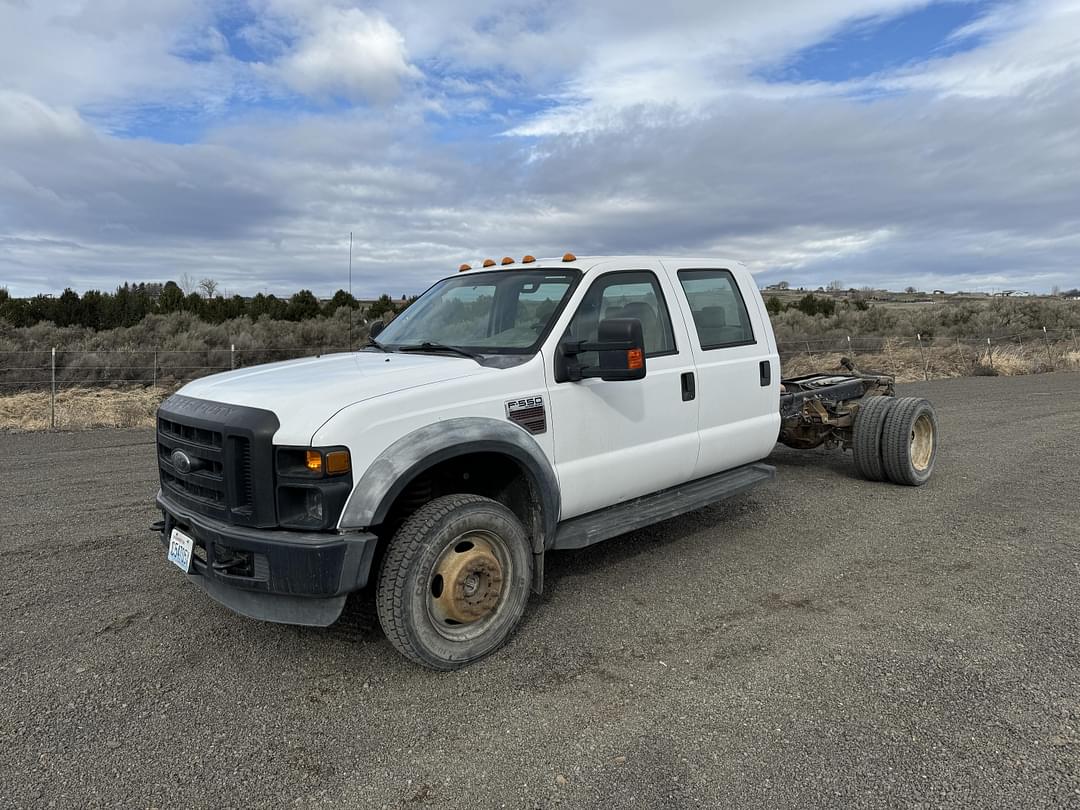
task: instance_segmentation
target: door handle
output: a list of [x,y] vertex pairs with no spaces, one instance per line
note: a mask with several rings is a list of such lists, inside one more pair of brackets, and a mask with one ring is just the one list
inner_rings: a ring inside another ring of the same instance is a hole
[[683,401],[690,401],[696,398],[696,386],[695,377],[693,372],[686,372],[681,375],[681,389]]
[[765,387],[769,386],[771,383],[771,362],[767,360],[759,362],[760,386]]

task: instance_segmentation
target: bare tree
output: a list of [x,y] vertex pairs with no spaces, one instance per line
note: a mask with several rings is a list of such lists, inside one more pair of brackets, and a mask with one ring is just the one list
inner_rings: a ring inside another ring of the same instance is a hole
[[196,282],[188,273],[184,273],[177,282],[177,284],[186,296],[195,291],[196,287]]
[[843,285],[842,281],[838,280],[830,281],[827,287],[828,291],[833,292],[838,292],[843,290]]
[[1055,297],[1060,297],[1061,293],[1061,289],[1059,285],[1054,285],[1051,289],[1051,295]]
[[917,289],[913,286],[909,286],[905,288],[905,292],[908,294],[913,294],[917,293]]
[[781,281],[776,284],[778,290],[787,290],[791,287],[788,281]]
[[212,299],[219,285],[219,282],[211,278],[204,278],[198,282],[199,289],[204,293],[207,299]]

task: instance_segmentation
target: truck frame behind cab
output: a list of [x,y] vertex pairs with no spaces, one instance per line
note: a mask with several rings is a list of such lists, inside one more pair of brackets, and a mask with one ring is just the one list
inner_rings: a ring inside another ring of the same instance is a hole
[[779,442],[794,449],[805,450],[823,446],[852,450],[858,471],[866,480],[888,480],[899,484],[919,486],[929,479],[935,461],[937,428],[935,412],[928,401],[918,398],[895,398],[895,379],[888,375],[859,372],[846,357],[841,362],[847,373],[820,373],[783,379],[779,404],[781,419]]

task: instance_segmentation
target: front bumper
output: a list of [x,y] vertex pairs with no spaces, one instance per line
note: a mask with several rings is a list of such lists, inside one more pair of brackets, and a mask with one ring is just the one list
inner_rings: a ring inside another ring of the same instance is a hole
[[223,523],[185,509],[159,492],[156,501],[163,514],[161,541],[167,546],[172,529],[177,528],[195,539],[195,549],[189,578],[217,601],[238,613],[252,618],[290,624],[325,626],[335,622],[343,609],[348,593],[361,589],[367,584],[377,544],[377,536],[362,532],[340,534],[250,528]]

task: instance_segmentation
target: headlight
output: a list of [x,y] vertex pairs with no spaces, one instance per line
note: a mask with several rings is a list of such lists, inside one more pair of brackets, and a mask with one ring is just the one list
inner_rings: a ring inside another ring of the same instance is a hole
[[320,448],[278,447],[277,452],[277,466],[276,473],[280,477],[317,478],[347,474],[351,471],[351,462],[348,450],[340,447]]
[[334,526],[352,489],[351,463],[348,450],[341,447],[320,448],[280,447],[276,451],[276,483],[278,524],[286,528],[324,530]]

